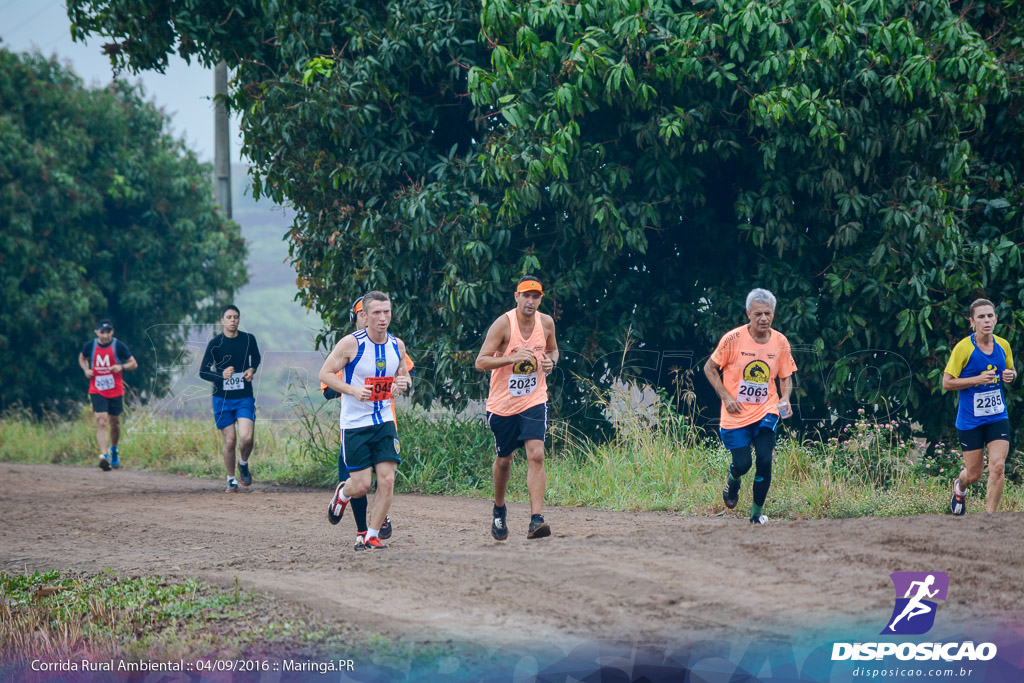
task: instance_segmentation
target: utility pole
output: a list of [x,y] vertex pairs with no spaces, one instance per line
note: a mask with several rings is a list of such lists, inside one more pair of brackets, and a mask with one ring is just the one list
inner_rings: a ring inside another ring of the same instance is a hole
[[222,210],[227,218],[232,219],[231,173],[230,140],[229,117],[226,103],[227,93],[227,67],[225,62],[221,61],[215,67],[214,71],[215,101],[215,133],[214,186],[216,203]]

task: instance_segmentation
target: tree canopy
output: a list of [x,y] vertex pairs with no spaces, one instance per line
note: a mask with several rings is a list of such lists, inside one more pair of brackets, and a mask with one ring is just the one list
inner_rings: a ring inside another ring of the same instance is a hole
[[[572,3],[438,0],[363,3],[223,0],[196,6],[162,0],[72,0],[68,8],[78,34],[108,35],[114,64],[132,69],[161,68],[170,51],[211,64],[224,58],[235,70],[231,104],[243,114],[244,151],[254,161],[257,190],[293,204],[298,215],[289,237],[303,299],[340,330],[350,299],[372,286],[394,294],[399,331],[435,371],[424,397],[457,397],[480,385],[471,370],[471,355],[493,317],[511,305],[511,285],[523,271],[542,275],[572,370],[583,376],[603,376],[600,359],[622,350],[626,329],[643,345],[637,352],[692,351],[696,362],[728,328],[743,323],[743,297],[754,285],[770,288],[780,299],[775,324],[796,344],[802,417],[817,422],[864,407],[892,415],[907,410],[932,434],[949,422],[951,398],[941,392],[939,378],[952,344],[967,333],[966,306],[978,295],[997,301],[1002,334],[1015,342],[1024,315],[1024,270],[1018,253],[1023,220],[1022,9],[1014,2],[885,1],[607,0]],[[665,357],[644,364],[664,381]]]
[[245,281],[245,245],[237,225],[219,215],[213,202],[209,168],[169,132],[167,116],[148,103],[138,87],[116,81],[107,88],[85,88],[79,78],[55,60],[0,49],[0,232],[0,272],[5,300],[0,317],[0,407],[21,403],[39,409],[57,407],[69,399],[83,400],[87,386],[77,363],[77,356],[101,317],[113,318],[117,337],[128,344],[141,367],[126,380],[131,387],[150,396],[163,392],[184,342],[180,322],[203,319],[216,310],[215,296],[229,295]]

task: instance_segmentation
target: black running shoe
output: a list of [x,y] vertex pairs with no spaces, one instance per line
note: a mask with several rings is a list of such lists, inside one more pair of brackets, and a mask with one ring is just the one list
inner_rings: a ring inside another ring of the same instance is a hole
[[328,520],[333,525],[337,525],[340,521],[348,504],[348,501],[343,502],[341,499],[341,494],[346,482],[340,482],[337,487],[331,502],[328,507]]
[[549,525],[544,520],[543,515],[533,515],[530,524],[527,536],[528,539],[543,538],[551,535],[551,530]]
[[725,506],[729,509],[734,509],[738,503],[739,491],[741,485],[740,481],[734,481],[731,477],[727,477],[727,483],[722,493]]
[[966,495],[959,495],[957,492],[957,484],[959,484],[959,477],[954,481],[950,508],[952,515],[961,516],[966,513]]
[[391,524],[390,517],[386,515],[384,523],[379,531],[379,536],[382,540],[386,540],[390,538],[392,534],[393,529]]
[[492,535],[495,540],[503,541],[507,539],[508,535],[508,530],[506,520],[507,509],[505,507],[499,511],[496,507],[493,512],[492,524],[491,531]]
[[354,551],[361,551],[366,549],[365,545],[366,537],[366,532],[358,532],[357,535],[354,546]]
[[104,471],[111,471],[111,465],[106,454],[99,454],[99,461],[98,466]]
[[764,525],[768,524],[769,520],[768,515],[761,514],[751,516],[750,523],[756,525]]
[[248,464],[242,465],[240,462],[238,465],[239,476],[239,480],[242,486],[249,486],[252,482],[252,478],[250,470]]

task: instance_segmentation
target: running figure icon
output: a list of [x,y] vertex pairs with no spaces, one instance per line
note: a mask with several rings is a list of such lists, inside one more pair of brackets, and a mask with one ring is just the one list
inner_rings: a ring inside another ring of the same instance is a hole
[[[921,601],[925,598],[934,598],[939,592],[938,587],[933,591],[928,591],[935,581],[935,576],[930,573],[924,581],[912,581],[904,597],[910,599],[901,613],[889,625],[888,629],[895,632],[895,625],[906,616],[907,622],[914,617],[932,612],[935,608]],[[911,598],[911,593],[915,590],[917,586],[917,593]]]

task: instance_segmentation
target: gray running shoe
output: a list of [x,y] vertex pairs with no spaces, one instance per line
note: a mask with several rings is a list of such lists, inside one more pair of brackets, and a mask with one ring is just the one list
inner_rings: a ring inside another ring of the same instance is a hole
[[953,487],[952,496],[950,504],[950,508],[952,515],[961,516],[966,513],[966,495],[959,495],[957,492],[957,486],[960,481],[958,477],[954,482]]

